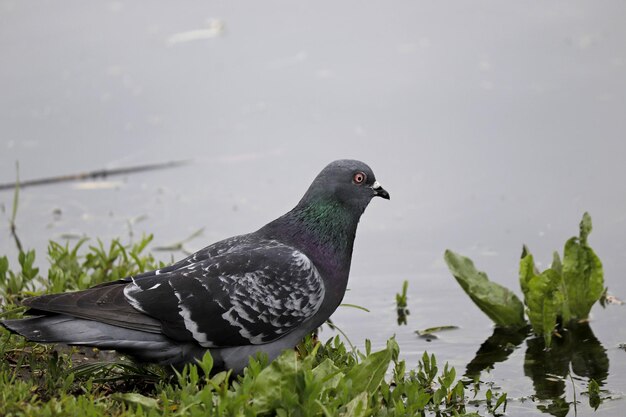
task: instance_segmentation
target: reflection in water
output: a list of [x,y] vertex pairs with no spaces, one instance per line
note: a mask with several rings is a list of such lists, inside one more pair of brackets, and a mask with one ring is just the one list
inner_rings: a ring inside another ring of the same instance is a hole
[[465,376],[474,379],[478,379],[482,371],[486,369],[489,370],[493,369],[493,364],[506,361],[511,353],[526,339],[530,333],[530,326],[518,331],[511,330],[506,328],[496,327],[492,335],[485,340],[470,363],[466,367]]
[[542,400],[551,400],[550,405],[539,405],[538,409],[556,416],[564,416],[568,413],[570,404],[565,400],[565,379],[571,367],[573,374],[595,380],[601,387],[608,376],[609,361],[605,350],[593,333],[589,325],[586,323],[573,326],[566,330],[563,330],[561,338],[554,338],[551,349],[546,350],[542,337],[527,340],[527,348],[524,367],[524,373],[532,379],[537,399]]
[[570,404],[564,399],[566,379],[564,378],[568,375],[570,360],[570,355],[563,351],[565,338],[561,340],[555,339],[550,350],[546,350],[543,337],[535,337],[527,341],[527,349],[524,364],[524,374],[532,379],[535,392],[536,399],[542,401],[550,401],[550,404],[539,404],[538,408],[543,411],[556,416],[565,416],[569,411]]
[[[561,337],[553,338],[551,349],[546,349],[542,336],[527,339],[527,347],[524,364],[524,374],[532,379],[535,392],[535,398],[543,403],[536,406],[543,412],[556,416],[567,416],[572,403],[567,400],[565,393],[566,379],[570,371],[577,376],[595,380],[601,387],[608,376],[609,362],[606,351],[595,336],[587,323],[575,325],[562,331]],[[492,369],[495,363],[505,361],[514,350],[519,347],[529,334],[529,327],[517,332],[497,327],[491,336],[482,344],[475,357],[466,367],[466,376],[477,380],[484,369]]]

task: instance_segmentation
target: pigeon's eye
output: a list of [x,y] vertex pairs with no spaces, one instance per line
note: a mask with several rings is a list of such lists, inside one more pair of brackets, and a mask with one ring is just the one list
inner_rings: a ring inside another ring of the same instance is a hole
[[360,184],[364,183],[367,177],[365,173],[361,172],[358,172],[354,174],[353,178],[353,182],[356,184]]

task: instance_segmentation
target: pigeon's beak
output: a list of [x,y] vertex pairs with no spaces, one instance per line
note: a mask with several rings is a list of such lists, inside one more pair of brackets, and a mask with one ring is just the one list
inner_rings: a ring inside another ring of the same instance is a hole
[[378,181],[375,181],[373,185],[371,187],[374,192],[374,196],[378,196],[388,200],[390,199],[390,196],[388,192],[382,187]]

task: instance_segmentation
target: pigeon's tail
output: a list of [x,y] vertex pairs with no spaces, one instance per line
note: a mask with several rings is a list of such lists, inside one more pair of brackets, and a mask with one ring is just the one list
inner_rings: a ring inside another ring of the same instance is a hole
[[58,314],[29,317],[31,318],[0,321],[1,325],[33,342],[44,343],[61,343],[72,345],[92,346],[104,350],[115,350],[132,356],[141,361],[159,363],[163,365],[172,365],[177,366],[182,363],[189,362],[190,358],[202,357],[204,350],[195,345],[178,343],[163,335],[124,328],[104,323]]

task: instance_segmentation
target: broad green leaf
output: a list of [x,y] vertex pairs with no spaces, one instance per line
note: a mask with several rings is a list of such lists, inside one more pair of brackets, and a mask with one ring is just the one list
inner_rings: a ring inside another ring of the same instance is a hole
[[223,384],[228,382],[228,379],[230,375],[230,371],[222,371],[214,375],[209,379],[209,383],[215,388],[216,388]]
[[6,279],[5,277],[7,272],[9,268],[9,262],[7,256],[2,256],[4,257],[0,257],[0,280],[4,281]]
[[477,270],[470,259],[457,254],[447,249],[444,258],[450,270],[463,289],[480,309],[499,326],[506,327],[520,328],[526,325],[524,318],[524,308],[522,303],[516,295],[506,288],[496,283],[490,281],[485,273]]
[[525,300],[527,307],[527,314],[535,333],[544,337],[546,346],[550,346],[552,333],[557,322],[557,317],[560,313],[564,298],[560,290],[560,277],[553,269],[548,269],[539,275],[535,275],[527,280],[527,291],[525,294]]
[[563,276],[563,266],[558,252],[556,250],[553,254],[553,259],[551,267],[559,277],[559,290],[562,297],[562,303],[560,309],[560,315],[563,323],[568,323],[571,319],[571,315],[568,298],[568,294],[567,290]]
[[592,230],[591,218],[587,212],[580,223],[580,234],[578,238],[574,237],[566,242],[563,259],[563,280],[566,291],[566,295],[571,315],[574,319],[586,319],[594,303],[599,300],[604,290],[603,270],[602,263],[593,250],[587,243],[587,239]]
[[327,358],[312,370],[315,379],[321,381],[325,388],[336,388],[339,383],[345,376],[329,357]]
[[526,299],[529,288],[529,283],[531,279],[535,276],[539,274],[535,265],[533,256],[528,251],[526,247],[524,246],[522,257],[520,262],[519,273],[520,286]]
[[197,364],[202,370],[205,376],[208,378],[211,373],[214,363],[214,361],[211,354],[209,350],[207,350],[203,356],[201,360],[196,359]]
[[526,254],[520,261],[520,284],[524,294],[525,303],[527,307],[526,312],[535,333],[543,336],[546,346],[550,346],[553,329],[556,325],[558,317],[564,315],[569,316],[569,311],[565,305],[564,287],[561,273],[560,272],[560,261],[557,253],[554,254],[553,267],[540,274],[535,266],[532,254],[525,248],[523,253]]
[[154,398],[148,397],[138,393],[119,393],[114,395],[111,397],[115,400],[149,409],[156,408],[158,407],[158,400]]
[[562,273],[563,268],[559,253],[556,251],[554,251],[553,256],[553,260],[551,265],[551,269],[555,270],[560,276]]
[[367,414],[368,402],[368,392],[362,392],[354,397],[346,406],[346,412],[342,414],[342,417],[365,417],[368,413]]
[[504,410],[502,411],[506,412],[507,394],[506,392],[499,396],[493,409],[492,410],[495,416],[495,413],[499,406],[503,404],[504,402]]
[[579,234],[580,239],[580,243],[585,246],[587,245],[587,236],[591,233],[592,229],[592,221],[590,215],[586,212],[585,212],[579,226],[580,231]]
[[299,367],[297,354],[295,350],[286,350],[267,367],[260,372],[253,383],[251,396],[255,410],[258,414],[266,413],[281,407],[284,396],[288,396],[290,392],[296,384],[296,375]]
[[394,352],[398,350],[398,346],[394,339],[388,341],[386,349],[373,353],[365,358],[362,362],[353,367],[346,375],[346,378],[352,381],[352,388],[354,392],[360,392],[364,391],[371,394],[377,389],[383,379],[391,361],[394,356]]

